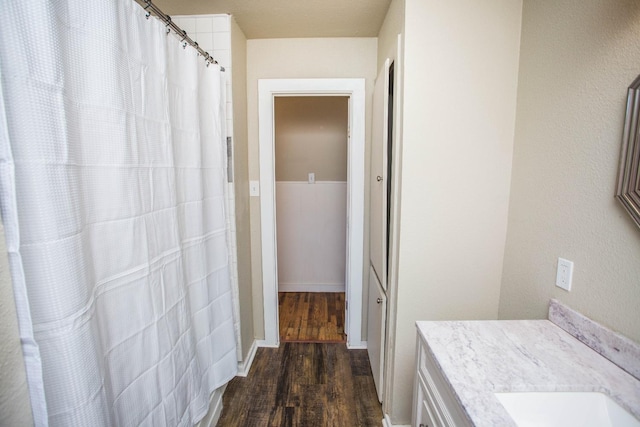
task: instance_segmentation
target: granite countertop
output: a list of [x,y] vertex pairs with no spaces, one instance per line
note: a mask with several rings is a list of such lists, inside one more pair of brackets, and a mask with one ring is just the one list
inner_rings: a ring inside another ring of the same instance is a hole
[[592,391],[605,393],[620,405],[640,419],[640,381],[549,320],[507,320],[503,321],[417,321],[418,331],[428,344],[428,348],[468,418],[477,426],[515,426],[514,422],[493,394],[501,392],[572,391]]

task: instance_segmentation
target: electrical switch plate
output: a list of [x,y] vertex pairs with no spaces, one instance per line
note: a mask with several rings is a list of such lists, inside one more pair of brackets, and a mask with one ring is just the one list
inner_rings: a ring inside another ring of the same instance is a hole
[[308,176],[308,183],[311,184],[315,183],[315,173],[309,173]]
[[255,197],[259,196],[260,194],[260,190],[259,181],[250,181],[250,196]]
[[556,279],[556,286],[557,286],[566,290],[569,291],[571,290],[572,277],[573,271],[573,262],[562,258],[558,258],[557,274]]

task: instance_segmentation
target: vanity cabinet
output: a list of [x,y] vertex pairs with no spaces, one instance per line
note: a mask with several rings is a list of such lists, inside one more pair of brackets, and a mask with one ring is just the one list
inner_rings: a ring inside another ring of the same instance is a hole
[[412,426],[417,427],[457,427],[472,426],[461,408],[443,375],[435,362],[423,337],[418,333],[416,348],[416,364],[413,399],[413,405]]

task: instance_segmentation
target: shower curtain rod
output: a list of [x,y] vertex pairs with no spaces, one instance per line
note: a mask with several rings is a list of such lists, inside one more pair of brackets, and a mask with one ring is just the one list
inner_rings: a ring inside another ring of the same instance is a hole
[[173,22],[170,16],[166,14],[150,0],[136,0],[147,12],[147,19],[153,11],[153,14],[165,23],[167,27],[168,32],[170,27],[178,36],[182,38],[181,42],[184,43],[184,48],[188,44],[197,50],[198,53],[203,56],[207,64],[213,63],[219,66],[221,71],[224,72],[225,68],[221,65],[207,52],[197,45],[199,44],[188,36],[186,31],[182,30],[178,25]]

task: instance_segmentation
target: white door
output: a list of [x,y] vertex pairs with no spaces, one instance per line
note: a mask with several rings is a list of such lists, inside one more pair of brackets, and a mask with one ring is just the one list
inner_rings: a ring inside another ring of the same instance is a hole
[[379,400],[382,401],[384,371],[386,322],[387,256],[387,169],[387,161],[389,78],[390,61],[387,60],[378,75],[374,88],[372,134],[370,201],[370,258],[367,339],[367,345],[370,363]]
[[376,388],[379,401],[382,402],[382,397],[384,373],[385,326],[386,324],[386,305],[387,299],[373,268],[370,268],[369,284],[368,319],[368,340],[367,347],[374,381]]
[[387,152],[388,130],[388,105],[389,72],[390,62],[388,58],[379,73],[375,83],[373,100],[372,135],[371,162],[370,203],[370,261],[381,282],[382,287],[386,292],[387,286],[386,238],[387,232]]

